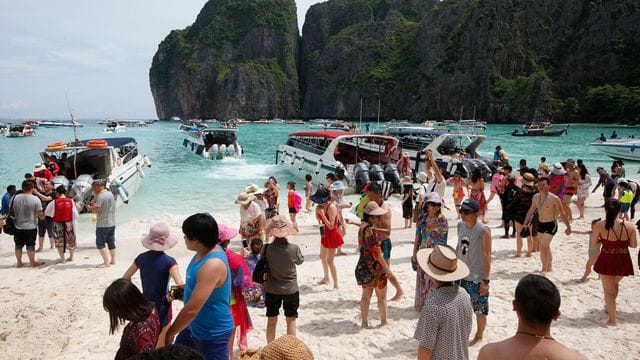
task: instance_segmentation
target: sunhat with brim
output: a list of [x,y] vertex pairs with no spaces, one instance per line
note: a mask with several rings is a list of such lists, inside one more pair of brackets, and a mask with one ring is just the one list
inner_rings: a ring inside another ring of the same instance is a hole
[[566,173],[561,163],[555,163],[553,168],[550,172],[554,175],[565,175]]
[[400,180],[400,184],[403,185],[408,185],[413,183],[413,182],[410,176],[405,176]]
[[245,189],[245,193],[250,194],[260,194],[264,193],[265,189],[264,188],[260,188],[257,184],[248,184]]
[[218,223],[218,237],[220,242],[226,242],[231,240],[237,236],[238,234],[238,230],[228,226],[224,224]]
[[141,241],[143,246],[149,250],[158,251],[164,251],[169,249],[173,247],[177,244],[177,238],[171,236],[170,228],[167,223],[159,222],[152,225],[151,226],[148,234],[143,237]]
[[365,207],[364,206],[363,212],[369,215],[373,216],[377,216],[386,214],[389,211],[385,208],[380,207],[375,201],[369,201]]
[[235,202],[237,204],[245,205],[249,204],[253,199],[254,201],[254,197],[252,194],[248,194],[245,192],[241,192],[243,193],[238,194],[236,199]]
[[335,181],[329,186],[330,190],[345,190],[346,188],[343,182],[341,181]]
[[42,171],[46,169],[47,169],[45,165],[41,163],[36,163],[34,166],[34,171],[37,172]]
[[440,195],[439,194],[435,192],[430,192],[432,193],[428,193],[425,198],[425,202],[430,202],[434,203],[441,204],[442,200]]
[[417,177],[416,177],[418,181],[423,182],[423,183],[428,181],[428,177],[426,173],[422,172],[421,172],[419,173],[418,173]]
[[240,359],[243,360],[314,360],[314,355],[306,344],[294,336],[290,335],[285,335],[268,344],[268,345],[258,350],[249,350],[241,355]]
[[277,238],[285,238],[292,234],[296,234],[297,232],[291,223],[282,215],[276,215],[267,221],[266,228],[266,232],[267,236],[273,236]]
[[533,174],[529,173],[525,173],[523,176],[522,180],[522,184],[525,186],[534,186],[534,182],[535,178]]
[[450,282],[462,279],[469,275],[470,272],[468,266],[461,260],[457,258],[456,251],[450,245],[438,245],[433,248],[422,249],[418,251],[416,255],[417,261],[422,270],[434,279],[443,282]]
[[310,200],[315,203],[318,204],[323,204],[327,202],[330,198],[330,195],[326,188],[322,187],[319,187],[314,194],[310,196]]

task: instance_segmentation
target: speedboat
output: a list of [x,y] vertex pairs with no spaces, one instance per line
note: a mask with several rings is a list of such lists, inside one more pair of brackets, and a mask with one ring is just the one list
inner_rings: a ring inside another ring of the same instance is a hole
[[434,159],[440,168],[445,179],[456,174],[466,179],[475,168],[481,168],[484,178],[490,178],[495,169],[491,161],[480,156],[476,149],[487,139],[485,135],[474,134],[450,133],[421,127],[393,127],[373,133],[397,138],[402,149],[409,154],[415,174],[420,172],[424,162],[424,154],[425,150],[431,150]]
[[60,172],[53,180],[55,186],[64,185],[77,203],[84,207],[92,198],[91,185],[94,180],[101,180],[105,182],[106,188],[112,192],[117,200],[117,204],[126,204],[139,188],[145,175],[143,169],[144,165],[151,166],[151,162],[146,155],[142,155],[138,152],[137,143],[134,138],[123,137],[120,138],[93,139],[66,143],[62,141],[50,144],[39,154],[43,160],[48,156],[56,155],[60,168]]
[[42,121],[40,122],[40,126],[48,128],[57,127],[82,127],[84,126],[80,123],[76,121],[66,121],[54,120],[51,120],[47,121]]
[[0,135],[4,136],[8,135],[9,131],[9,127],[8,125],[4,123],[0,123]]
[[392,119],[383,126],[387,127],[406,126],[410,126],[410,124],[408,120],[402,120]]
[[40,122],[35,120],[26,120],[21,123],[24,125],[28,125],[33,129],[38,129],[40,124]]
[[208,128],[190,131],[188,132],[186,137],[183,141],[183,146],[197,155],[209,160],[218,160],[227,157],[233,157],[238,158],[242,156],[242,149],[237,140],[237,129],[234,125],[224,128]]
[[293,125],[303,125],[305,124],[303,120],[293,119],[295,120],[289,120],[285,121],[286,124]]
[[35,135],[35,131],[32,129],[30,125],[20,124],[16,125],[11,125],[9,128],[8,132],[7,137],[22,137]]
[[189,132],[192,131],[196,131],[199,129],[204,129],[208,127],[208,125],[204,122],[201,120],[193,119],[191,120],[187,120],[181,121],[180,125],[178,126],[178,130]]
[[514,130],[511,134],[513,136],[560,136],[563,134],[567,133],[569,125],[567,125],[561,129],[552,129],[553,125],[551,122],[546,121],[542,122],[528,122],[524,124],[522,132],[518,132],[518,130]]
[[103,131],[105,132],[109,132],[113,133],[126,131],[127,127],[127,126],[118,122],[113,122],[106,124],[106,125]]
[[360,192],[367,182],[385,180],[390,182],[398,190],[400,178],[395,165],[388,155],[390,151],[398,144],[398,139],[388,136],[358,133],[350,133],[335,131],[305,131],[290,133],[286,143],[279,146],[276,152],[276,164],[284,166],[294,175],[302,179],[309,173],[317,179],[324,179],[328,173],[333,173],[344,182],[350,192]]
[[640,139],[630,138],[625,139],[608,139],[605,141],[599,141],[590,143],[591,146],[595,146],[598,151],[614,159],[640,161]]
[[114,123],[119,123],[117,124],[123,125],[127,127],[147,127],[149,123],[153,123],[155,121],[153,120],[146,121],[144,120],[117,120],[119,121],[111,120],[102,120],[97,122],[98,124],[107,125]]

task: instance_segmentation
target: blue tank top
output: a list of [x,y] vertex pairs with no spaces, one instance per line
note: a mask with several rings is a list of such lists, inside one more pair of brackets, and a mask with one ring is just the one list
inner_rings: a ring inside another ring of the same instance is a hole
[[189,326],[192,336],[199,340],[207,341],[215,339],[221,336],[228,336],[228,333],[233,330],[234,325],[230,310],[231,288],[231,273],[226,255],[223,251],[215,251],[208,254],[197,262],[194,261],[197,255],[192,258],[187,268],[184,295],[184,303],[187,304],[196,285],[196,276],[202,265],[208,260],[216,258],[224,262],[227,269],[227,276],[223,285],[219,288],[213,290],[211,294]]

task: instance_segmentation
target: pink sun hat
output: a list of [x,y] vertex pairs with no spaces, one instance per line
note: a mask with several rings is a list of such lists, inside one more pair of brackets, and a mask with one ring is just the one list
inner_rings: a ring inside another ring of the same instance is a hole
[[151,226],[148,234],[143,237],[142,241],[142,245],[146,248],[150,250],[157,251],[164,251],[169,249],[173,247],[177,244],[177,238],[171,236],[170,228],[168,224],[164,222],[159,222],[152,225]]
[[218,237],[220,242],[227,242],[231,240],[237,236],[238,234],[238,230],[234,228],[228,226],[224,224],[218,223]]

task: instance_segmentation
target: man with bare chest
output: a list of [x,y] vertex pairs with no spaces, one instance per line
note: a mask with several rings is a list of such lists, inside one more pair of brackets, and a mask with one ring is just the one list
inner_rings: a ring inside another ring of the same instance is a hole
[[568,236],[571,232],[571,226],[568,217],[564,210],[559,197],[549,192],[549,186],[550,182],[547,177],[539,177],[538,184],[539,193],[533,197],[531,206],[526,216],[524,223],[527,225],[532,217],[537,210],[539,223],[538,228],[538,237],[540,249],[540,256],[542,265],[541,272],[546,273],[552,271],[552,257],[550,243],[558,229],[557,219],[560,215],[566,226],[565,232]]
[[577,193],[577,188],[581,178],[576,166],[575,160],[571,159],[567,159],[565,163],[565,168],[567,172],[565,176],[566,177],[567,187],[565,191],[564,195],[562,199],[562,205],[569,219],[572,220],[572,213],[570,207],[571,198]]

